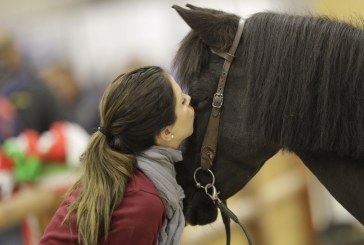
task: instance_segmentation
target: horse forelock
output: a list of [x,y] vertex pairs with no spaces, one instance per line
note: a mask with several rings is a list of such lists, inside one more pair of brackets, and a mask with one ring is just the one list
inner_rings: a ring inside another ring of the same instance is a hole
[[188,90],[191,85],[191,79],[194,75],[199,74],[201,70],[202,62],[204,56],[203,52],[203,48],[204,44],[194,31],[190,31],[182,41],[175,57],[172,63],[173,72],[176,80],[181,86],[183,88]]
[[[218,17],[203,17],[199,18],[199,21],[195,23],[199,30],[199,34],[196,30],[191,30],[182,41],[175,57],[173,61],[172,66],[176,78],[182,86],[189,88],[196,85],[191,83],[193,78],[200,74],[203,67],[208,61],[209,53],[211,53],[210,48],[214,49],[221,52],[227,52],[232,43],[238,24],[238,16],[209,9],[205,9],[209,12],[217,14]],[[215,25],[214,22],[220,23]]]

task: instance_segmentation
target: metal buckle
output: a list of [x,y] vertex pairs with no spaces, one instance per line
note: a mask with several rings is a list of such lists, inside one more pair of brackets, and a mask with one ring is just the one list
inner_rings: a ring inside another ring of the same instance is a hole
[[215,93],[214,96],[213,100],[212,105],[215,109],[220,109],[222,107],[223,101],[223,94],[219,93]]

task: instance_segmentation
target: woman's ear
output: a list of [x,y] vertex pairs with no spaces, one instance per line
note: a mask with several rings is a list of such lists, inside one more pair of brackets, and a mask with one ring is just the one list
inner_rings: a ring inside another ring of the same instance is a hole
[[156,144],[162,146],[170,146],[171,144],[172,139],[173,141],[174,136],[171,131],[171,128],[172,127],[168,126],[164,128],[156,135]]

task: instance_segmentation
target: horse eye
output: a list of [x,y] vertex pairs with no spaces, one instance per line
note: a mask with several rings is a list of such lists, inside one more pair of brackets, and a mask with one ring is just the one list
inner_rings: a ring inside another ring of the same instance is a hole
[[192,98],[191,99],[190,104],[193,108],[194,107],[198,105],[198,101]]
[[210,98],[211,97],[207,96],[205,97],[201,100],[191,99],[191,106],[195,109],[201,109],[205,107],[208,103],[206,102],[208,102]]

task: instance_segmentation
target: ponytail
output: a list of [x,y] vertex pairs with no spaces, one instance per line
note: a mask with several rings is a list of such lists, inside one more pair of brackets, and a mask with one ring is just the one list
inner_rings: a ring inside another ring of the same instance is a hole
[[112,214],[114,210],[121,202],[128,182],[136,169],[136,159],[134,155],[123,154],[117,151],[112,150],[108,144],[105,136],[99,130],[92,135],[88,146],[85,152],[81,157],[81,161],[84,173],[81,178],[70,191],[76,191],[78,188],[80,192],[75,200],[69,207],[67,214],[64,221],[69,218],[72,213],[76,213],[79,243],[83,245],[96,245],[101,237],[107,238],[110,226]]

